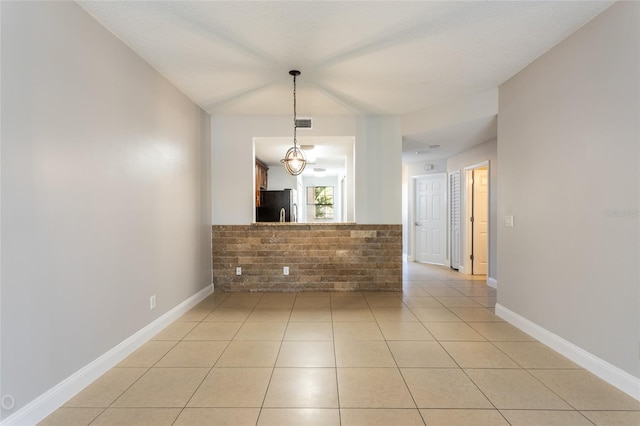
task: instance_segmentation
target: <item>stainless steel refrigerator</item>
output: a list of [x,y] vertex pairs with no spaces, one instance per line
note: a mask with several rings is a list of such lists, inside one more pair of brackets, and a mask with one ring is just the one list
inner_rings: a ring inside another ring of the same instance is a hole
[[295,202],[295,192],[291,189],[280,190],[260,191],[260,207],[256,207],[256,222],[297,222],[297,206]]

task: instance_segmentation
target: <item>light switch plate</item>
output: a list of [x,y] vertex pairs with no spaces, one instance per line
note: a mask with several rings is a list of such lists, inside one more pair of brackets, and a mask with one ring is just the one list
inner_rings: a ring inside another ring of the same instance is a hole
[[513,227],[514,225],[514,219],[512,215],[506,215],[505,218],[505,226],[509,227]]
[[156,308],[156,295],[152,295],[151,297],[150,295],[149,306],[150,310],[152,310]]

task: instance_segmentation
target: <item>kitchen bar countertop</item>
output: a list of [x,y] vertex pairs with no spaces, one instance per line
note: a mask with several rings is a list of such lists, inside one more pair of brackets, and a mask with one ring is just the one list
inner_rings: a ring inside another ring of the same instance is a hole
[[308,222],[304,223],[300,222],[255,222],[250,225],[255,226],[283,226],[281,225],[290,226],[311,226],[344,225],[353,226],[358,224],[354,222]]

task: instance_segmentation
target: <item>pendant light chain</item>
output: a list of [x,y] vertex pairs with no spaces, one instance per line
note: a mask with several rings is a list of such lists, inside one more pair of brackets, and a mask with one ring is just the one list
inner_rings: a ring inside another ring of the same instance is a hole
[[297,145],[297,111],[296,84],[296,74],[293,74],[293,109],[294,115],[293,113],[294,129],[294,147],[298,146]]
[[301,149],[297,147],[297,85],[296,78],[301,72],[297,70],[292,70],[288,73],[293,77],[293,113],[294,135],[293,146],[287,152],[284,159],[280,160],[284,165],[287,172],[294,176],[301,174],[307,163],[304,153]]

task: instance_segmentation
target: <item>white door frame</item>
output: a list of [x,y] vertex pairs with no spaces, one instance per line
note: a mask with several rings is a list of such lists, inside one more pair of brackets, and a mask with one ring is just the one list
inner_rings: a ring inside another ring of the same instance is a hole
[[443,230],[444,241],[444,245],[443,249],[444,253],[444,261],[442,265],[449,265],[449,253],[447,252],[448,242],[448,196],[448,175],[445,171],[441,173],[435,173],[412,176],[410,192],[412,200],[411,201],[411,207],[409,210],[409,222],[411,242],[411,256],[407,259],[410,261],[417,261],[417,253],[416,222],[416,212],[417,206],[416,193],[417,187],[416,183],[419,179],[427,177],[442,176],[444,180],[444,199],[443,201],[445,209],[443,220],[445,221],[445,226]]
[[[491,191],[491,174],[490,161],[487,160],[464,168],[464,174],[461,176],[464,180],[464,193],[461,198],[461,239],[463,242],[461,249],[460,261],[460,268],[458,272],[469,275],[472,273],[470,260],[469,256],[472,251],[471,246],[471,227],[469,226],[468,219],[471,214],[471,188],[470,175],[472,170],[487,167],[488,181],[488,218],[491,214],[491,205],[490,200],[492,196]],[[491,263],[491,252],[487,246],[487,260],[488,270]],[[488,227],[488,235],[490,236],[492,231],[490,221]],[[489,270],[486,275],[489,276]],[[489,244],[489,238],[487,244]]]

